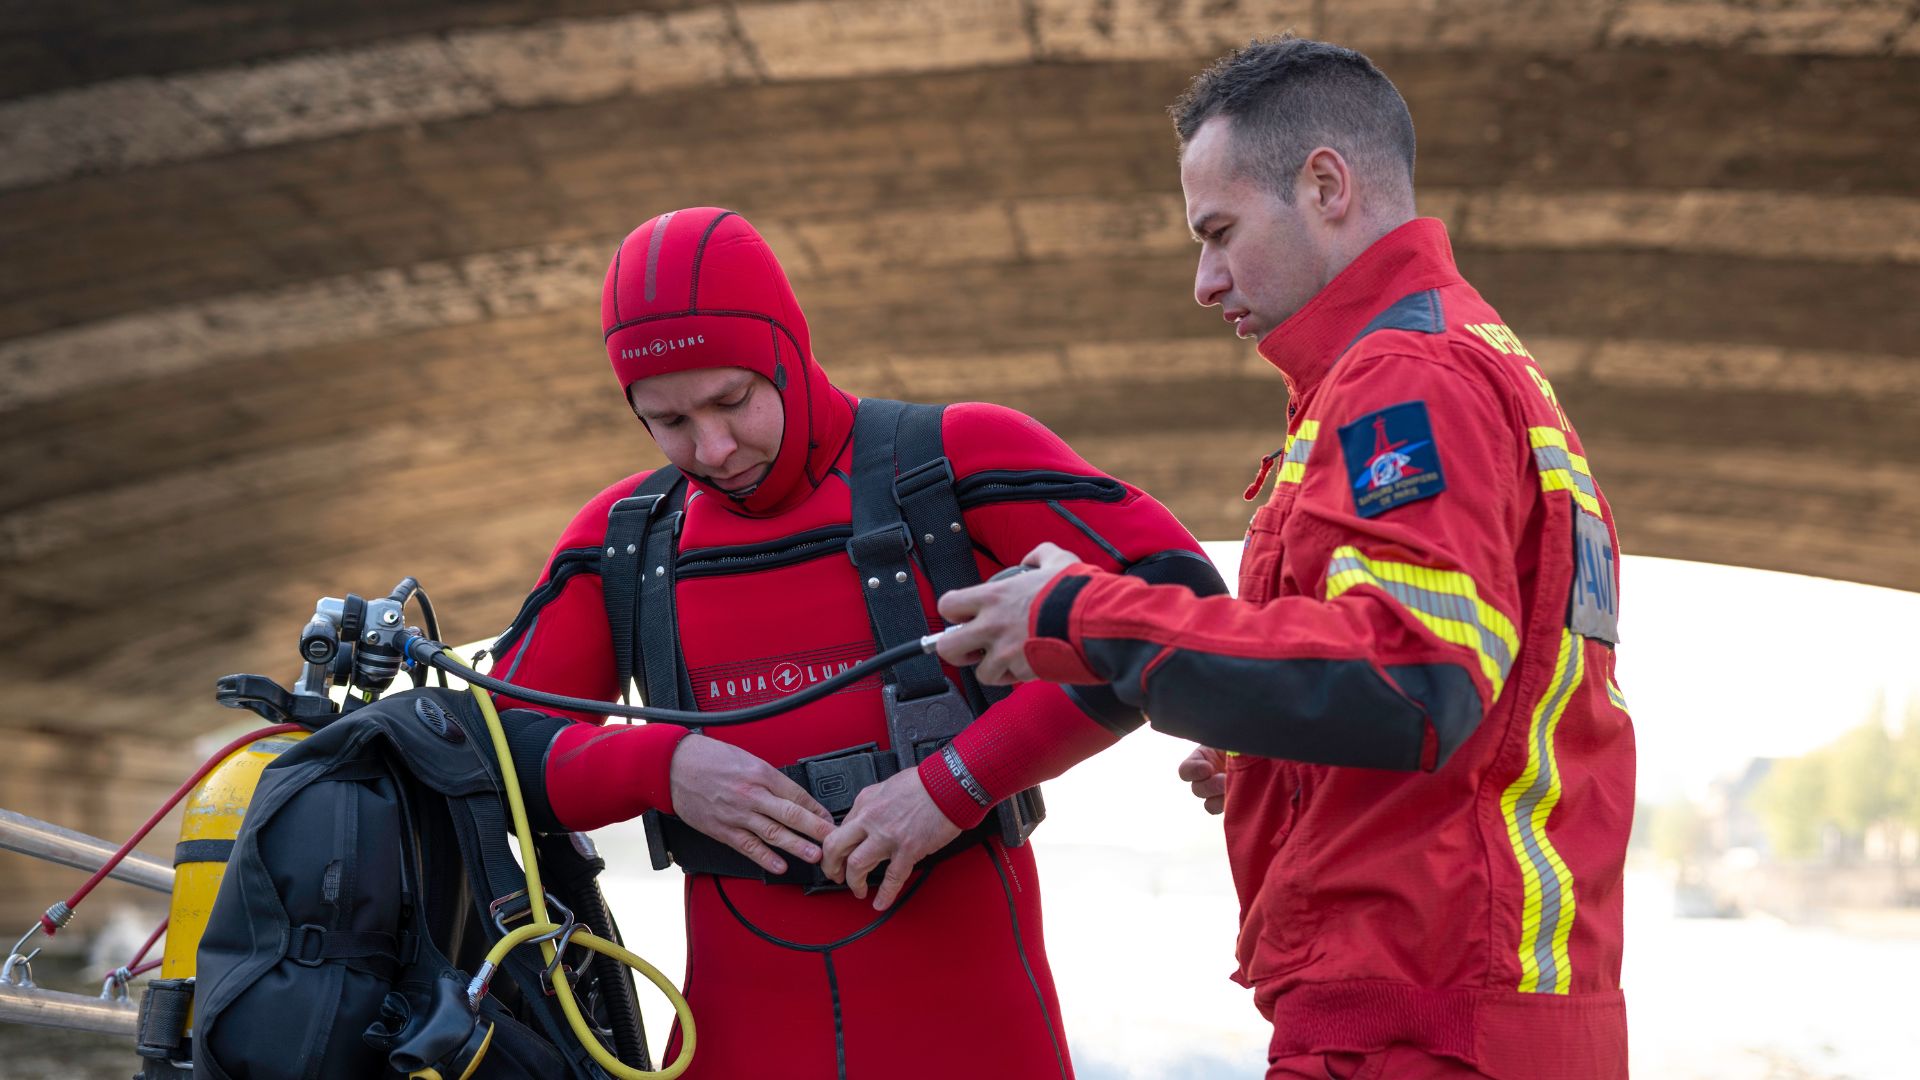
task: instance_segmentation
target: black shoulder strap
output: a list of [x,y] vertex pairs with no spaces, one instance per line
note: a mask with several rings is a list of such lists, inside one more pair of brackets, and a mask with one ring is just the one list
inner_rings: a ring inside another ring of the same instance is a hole
[[[942,427],[944,407],[865,398],[856,413],[852,483],[852,539],[847,546],[859,575],[878,642],[882,650],[928,633],[928,623],[913,576],[916,566],[925,573],[935,596],[981,581],[955,492],[952,465],[944,453]],[[925,656],[896,665],[889,674],[900,700],[911,700],[950,690],[937,657]],[[969,705],[976,714],[1003,694],[986,695],[968,672],[963,678]]]
[[[926,635],[930,631],[914,578],[913,539],[895,498],[896,440],[900,423],[910,405],[885,399],[863,399],[859,404],[854,424],[851,499],[852,538],[848,542],[848,553],[856,569],[879,647],[883,650]],[[896,665],[885,675],[903,701],[950,691],[937,658],[923,655]]]
[[[944,453],[943,420],[944,406],[909,404],[904,407],[897,426],[895,452],[898,474],[894,482],[894,497],[911,536],[917,541],[919,556],[936,599],[950,591],[980,584],[981,580],[955,489],[955,475],[950,460]],[[981,687],[970,669],[962,669],[963,689],[977,714],[1007,695],[1009,687]]]
[[655,471],[610,509],[600,568],[603,593],[623,702],[628,679],[640,679],[649,704],[673,708],[689,707],[690,691],[683,702],[679,689],[686,680],[678,662],[677,618],[673,609],[674,564],[686,489],[683,475],[670,464]]

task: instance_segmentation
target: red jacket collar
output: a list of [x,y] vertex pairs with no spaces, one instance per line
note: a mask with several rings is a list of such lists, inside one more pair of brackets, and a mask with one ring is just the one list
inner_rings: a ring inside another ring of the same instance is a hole
[[1370,320],[1395,301],[1408,294],[1461,282],[1444,224],[1435,218],[1418,218],[1401,225],[1369,246],[1303,307],[1259,341],[1258,351],[1285,376],[1291,397],[1296,401],[1313,390]]

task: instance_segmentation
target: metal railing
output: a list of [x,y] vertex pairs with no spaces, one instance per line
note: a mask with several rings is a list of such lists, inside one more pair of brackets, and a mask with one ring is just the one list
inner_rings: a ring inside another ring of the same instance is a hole
[[[117,849],[119,845],[16,812],[0,809],[0,848],[17,852],[90,872],[98,869]],[[153,857],[136,853],[129,856],[110,873],[112,878],[167,894],[173,890],[174,872],[172,867]]]

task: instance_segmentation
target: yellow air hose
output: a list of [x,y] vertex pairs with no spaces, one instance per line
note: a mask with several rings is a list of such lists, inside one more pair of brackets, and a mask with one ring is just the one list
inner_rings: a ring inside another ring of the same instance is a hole
[[[532,939],[546,937],[539,942],[543,960],[553,967],[556,948],[553,938],[565,929],[549,919],[530,827],[505,732],[489,694],[480,686],[468,683],[487,724],[505,790],[526,875],[532,922],[505,935],[486,955],[477,984],[490,977],[512,949]],[[624,1064],[603,1046],[582,1017],[570,980],[558,973],[550,981],[574,1035],[598,1064],[620,1080],[676,1080],[690,1066],[695,1049],[695,1022],[687,1002],[670,980],[644,959],[619,945],[575,927],[567,939],[630,966],[651,981],[671,1002],[680,1027],[682,1046],[674,1061],[659,1071],[640,1070]],[[473,670],[450,651],[444,654],[456,674],[473,674]]]

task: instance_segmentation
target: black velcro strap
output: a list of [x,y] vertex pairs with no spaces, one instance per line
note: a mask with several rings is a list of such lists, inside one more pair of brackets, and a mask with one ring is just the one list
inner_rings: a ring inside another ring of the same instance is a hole
[[392,935],[383,932],[328,930],[313,923],[288,928],[288,944],[283,955],[297,963],[313,967],[329,961],[353,961],[389,979],[396,972],[400,963],[400,942]]
[[770,874],[750,859],[723,843],[693,828],[677,817],[662,814],[659,819],[666,850],[670,853],[673,863],[689,874],[708,874],[761,881],[769,884],[816,885],[825,880],[818,866],[784,856],[789,870],[781,875]]
[[681,661],[675,597],[675,561],[684,512],[677,508],[656,515],[647,528],[639,571],[639,617],[636,625],[640,646],[642,684],[648,706],[687,710],[693,702]]
[[160,1061],[179,1060],[188,1056],[183,1047],[194,1001],[194,982],[191,978],[156,979],[149,984],[139,1007],[136,1052],[141,1058]]
[[[837,884],[826,878],[817,864],[806,863],[783,853],[788,870],[780,875],[770,874],[754,862],[725,844],[705,835],[676,817],[662,814],[660,821],[667,849],[672,855],[673,863],[689,874],[707,874],[760,881],[767,884],[798,885],[812,889],[837,888]],[[990,815],[982,824],[963,832],[952,842],[919,863],[922,868],[999,834],[999,823]],[[882,871],[877,867],[868,880],[876,883],[881,879]]]
[[[909,407],[904,403],[881,399],[862,399],[855,418],[851,491],[853,537],[847,545],[857,573],[880,650],[884,650],[927,635],[929,627],[921,601],[912,556],[914,538],[903,521],[894,494],[896,467],[896,437],[901,417]],[[886,675],[904,700],[946,692],[948,686],[937,657],[926,655],[897,664]]]
[[[906,404],[897,421],[894,454],[899,472],[894,484],[896,504],[918,548],[919,557],[936,599],[951,591],[981,584],[981,578],[954,485],[956,480],[950,459],[944,455],[943,406]],[[970,668],[962,671],[963,688],[976,714],[1006,696],[1012,688],[980,685]]]
[[600,572],[604,602],[615,655],[620,698],[625,701],[628,680],[638,678],[646,685],[638,664],[644,660],[642,638],[643,568],[650,531],[666,514],[678,512],[684,499],[684,478],[678,469],[670,465],[653,471],[629,496],[615,503],[609,512],[607,532],[600,550]]
[[236,841],[232,839],[203,839],[177,842],[174,852],[173,865],[177,867],[189,863],[228,863]]
[[[893,776],[900,769],[894,753],[879,750],[876,743],[867,743],[855,747],[802,759],[779,770],[828,809],[836,823],[841,821],[862,789]],[[778,875],[769,874],[746,856],[669,815],[659,815],[662,840],[674,863],[689,873],[700,873],[814,887],[832,884],[815,867],[787,857],[788,872]]]

